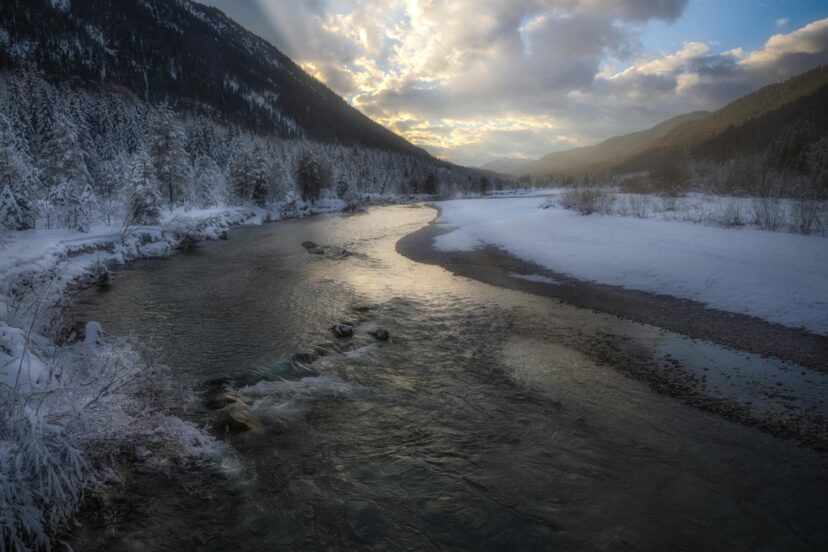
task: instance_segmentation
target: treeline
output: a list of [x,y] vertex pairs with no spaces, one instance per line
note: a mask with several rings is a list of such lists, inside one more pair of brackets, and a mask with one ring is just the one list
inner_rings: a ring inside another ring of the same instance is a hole
[[458,167],[424,155],[409,155],[385,151],[258,135],[237,126],[222,124],[205,117],[179,113],[166,103],[153,106],[120,89],[102,88],[92,91],[52,85],[33,70],[21,70],[1,76],[0,88],[0,224],[15,229],[42,227],[87,231],[93,223],[156,224],[164,210],[250,204],[272,210],[291,208],[299,202],[311,203],[336,198],[355,205],[371,195],[444,194],[475,192],[505,185],[504,180],[492,180],[478,171]]

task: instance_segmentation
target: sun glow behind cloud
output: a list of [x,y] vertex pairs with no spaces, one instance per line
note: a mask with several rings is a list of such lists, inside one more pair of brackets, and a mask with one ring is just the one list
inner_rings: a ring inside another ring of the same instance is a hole
[[[828,21],[822,20],[786,33],[771,18],[763,46],[748,52],[735,47],[721,52],[716,43],[688,39],[673,51],[645,52],[640,40],[652,22],[675,22],[686,9],[686,0],[450,0],[249,0],[245,2],[210,0],[245,25],[248,18],[258,18],[253,28],[367,115],[436,154],[465,164],[477,164],[502,156],[537,157],[555,150],[588,143],[615,133],[639,129],[676,114],[695,109],[712,109],[754,88],[825,62],[828,48]],[[267,21],[272,32],[261,31]]]

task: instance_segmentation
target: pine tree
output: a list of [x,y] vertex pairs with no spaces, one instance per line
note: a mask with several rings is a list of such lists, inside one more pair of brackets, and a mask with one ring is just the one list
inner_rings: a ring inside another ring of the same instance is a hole
[[83,189],[78,199],[78,210],[77,223],[76,227],[82,231],[88,231],[94,218],[94,213],[98,203],[97,196],[91,184],[87,184]]
[[433,172],[430,172],[426,177],[423,187],[423,193],[430,195],[436,195],[438,192],[438,183],[437,178]]
[[228,196],[226,179],[214,160],[206,155],[202,155],[197,158],[194,166],[193,189],[192,199],[198,207],[205,208],[217,206],[222,202],[226,201]]
[[68,228],[81,231],[88,230],[89,222],[86,218],[84,209],[80,203],[84,191],[91,181],[87,166],[80,145],[76,125],[64,111],[58,111],[44,149],[43,179],[47,186],[47,195],[51,209],[59,223]]
[[44,161],[42,178],[49,188],[54,187],[61,183],[68,182],[75,184],[81,190],[91,179],[79,140],[77,127],[66,113],[59,112],[56,116],[47,141],[45,145],[43,157]]
[[250,182],[250,168],[252,163],[250,154],[242,147],[236,147],[230,160],[229,174],[230,184],[234,201],[245,203],[251,199],[252,193]]
[[255,204],[260,207],[264,207],[269,203],[270,197],[270,189],[268,183],[268,179],[266,162],[261,148],[257,146],[250,158],[249,175],[250,187],[252,194],[252,198]]
[[0,192],[0,226],[12,230],[20,230],[25,229],[24,217],[10,186],[5,184]]
[[133,225],[155,225],[159,223],[161,216],[162,200],[158,190],[155,169],[152,159],[146,150],[142,150],[135,155],[132,168],[132,176],[130,184],[130,195],[127,206],[123,230],[125,231]]
[[0,184],[9,186],[16,199],[19,208],[22,214],[22,224],[26,229],[35,227],[36,209],[36,194],[34,189],[35,177],[35,170],[30,160],[23,150],[23,145],[16,135],[9,120],[4,114],[0,112]]
[[314,203],[321,197],[322,183],[320,168],[318,162],[312,154],[306,152],[299,160],[297,168],[297,180],[299,184],[302,200],[306,202]]
[[189,182],[191,174],[189,160],[185,147],[186,139],[182,126],[176,119],[173,111],[168,105],[164,104],[157,109],[152,118],[151,133],[151,153],[154,160],[157,179],[164,191],[171,211],[183,198],[182,190]]

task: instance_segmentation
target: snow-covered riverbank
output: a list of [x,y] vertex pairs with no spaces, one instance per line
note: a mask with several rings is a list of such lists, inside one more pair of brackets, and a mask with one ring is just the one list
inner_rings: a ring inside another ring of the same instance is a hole
[[[211,455],[221,448],[204,430],[169,413],[168,405],[190,401],[189,393],[168,387],[163,367],[152,364],[125,340],[107,334],[94,322],[87,325],[84,337],[63,326],[62,313],[68,290],[108,282],[108,266],[142,258],[164,257],[201,240],[226,238],[231,225],[257,225],[285,216],[250,207],[228,207],[202,210],[178,211],[166,214],[158,226],[139,226],[123,230],[115,226],[94,226],[87,233],[44,229],[10,233],[0,251],[0,480],[0,541],[21,549],[48,548],[56,529],[71,518],[85,495],[117,477],[110,468],[117,457],[185,461]],[[290,216],[342,210],[343,202],[331,202],[312,208],[297,209]]]
[[538,198],[506,198],[497,200],[467,200],[442,202],[439,223],[454,230],[435,239],[435,247],[443,251],[466,251],[486,245],[495,246],[554,271],[582,279],[693,300],[721,310],[755,316],[791,327],[803,327],[813,332],[828,333],[828,240],[822,237],[773,232],[750,228],[727,229],[675,221],[601,215],[584,216],[549,204]]

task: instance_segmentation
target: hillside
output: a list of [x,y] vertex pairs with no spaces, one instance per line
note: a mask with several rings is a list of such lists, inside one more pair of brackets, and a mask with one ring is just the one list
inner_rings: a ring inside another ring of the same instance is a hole
[[[651,169],[655,164],[668,162],[689,153],[693,158],[714,161],[723,161],[729,158],[759,153],[793,134],[800,134],[801,150],[809,143],[817,140],[828,131],[828,67],[820,67],[782,82],[767,86],[734,101],[702,120],[688,122],[675,128],[660,141],[641,148],[622,163],[617,164],[614,169],[623,172]],[[795,168],[790,161],[782,161],[786,168]]]
[[524,169],[537,161],[534,160],[522,158],[500,158],[480,166],[481,169],[490,171],[501,174],[520,175],[524,174]]
[[670,162],[690,153],[693,158],[720,161],[742,155],[757,153],[767,148],[784,134],[807,132],[806,141],[816,140],[828,130],[828,67],[820,67],[780,83],[769,85],[736,100],[712,113],[700,111],[675,117],[646,130],[607,139],[599,144],[552,153],[537,161],[515,166],[497,166],[499,170],[508,174],[530,174],[534,176],[559,175],[610,171],[629,172],[652,169],[656,165]]
[[10,70],[22,65],[36,65],[54,82],[86,87],[103,83],[125,87],[141,98],[154,104],[165,101],[175,107],[211,117],[224,123],[237,124],[257,132],[274,133],[282,137],[304,137],[318,141],[370,147],[405,153],[421,154],[425,152],[363,115],[321,83],[310,76],[279,50],[234,22],[217,9],[184,0],[5,0],[0,7],[0,70]]
[[710,113],[705,111],[699,111],[678,116],[660,123],[648,129],[621,136],[610,138],[592,146],[582,147],[550,154],[544,157],[526,168],[528,173],[534,175],[539,175],[583,172],[612,166],[632,153],[650,145],[657,143],[679,126],[689,122],[696,122],[704,120]]
[[730,103],[702,120],[694,121],[678,126],[665,136],[661,146],[675,148],[696,146],[710,140],[731,127],[738,127],[750,120],[770,113],[803,98],[807,98],[817,93],[828,84],[828,67],[820,67],[789,79],[780,83],[772,84],[759,89]]

